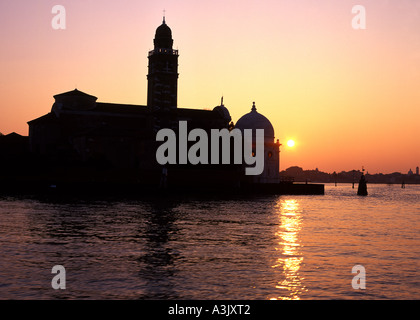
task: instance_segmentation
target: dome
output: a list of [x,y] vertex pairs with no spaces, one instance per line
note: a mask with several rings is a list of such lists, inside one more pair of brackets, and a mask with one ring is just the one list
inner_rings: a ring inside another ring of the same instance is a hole
[[274,141],[274,129],[270,121],[264,116],[256,111],[255,103],[254,101],[251,111],[240,118],[236,123],[235,128],[239,128],[242,132],[245,129],[264,129],[265,141],[272,142]]
[[221,105],[219,106],[217,106],[212,110],[218,112],[223,118],[226,122],[230,122],[232,120],[230,114],[228,110],[223,104],[223,98],[222,96]]
[[168,48],[172,49],[173,44],[172,33],[171,29],[167,25],[164,18],[162,23],[156,30],[154,42],[155,48]]

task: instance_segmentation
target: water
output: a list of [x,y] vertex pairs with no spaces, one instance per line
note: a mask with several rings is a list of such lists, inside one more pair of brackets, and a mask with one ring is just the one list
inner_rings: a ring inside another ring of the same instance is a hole
[[[0,197],[0,299],[248,299],[252,300],[275,299],[420,299],[420,186],[409,185],[403,190],[399,186],[369,185],[369,197],[358,197],[350,185],[326,185],[326,194],[322,196],[270,196],[250,198],[223,198],[209,197],[182,199],[113,199],[109,200],[51,199],[39,199],[26,197]],[[51,270],[54,265],[63,265],[66,270],[66,290],[54,290],[51,286],[52,275]],[[356,265],[364,265],[366,272],[366,290],[355,290],[352,286],[352,268]]]

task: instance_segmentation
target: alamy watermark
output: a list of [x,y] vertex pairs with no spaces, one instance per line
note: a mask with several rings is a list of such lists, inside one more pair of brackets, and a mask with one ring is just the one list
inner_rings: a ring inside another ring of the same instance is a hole
[[51,25],[54,30],[65,30],[66,28],[66,11],[64,6],[60,5],[54,5],[52,9],[52,14],[55,14],[51,22]]
[[[176,133],[171,129],[165,128],[158,131],[156,137],[156,141],[164,141],[157,150],[156,155],[157,162],[162,165],[171,164],[220,164],[220,155],[219,150],[222,150],[222,164],[231,164],[231,141],[233,138],[233,152],[234,164],[243,164],[243,159],[248,166],[256,165],[252,167],[245,167],[245,175],[260,175],[264,169],[264,129],[256,129],[255,140],[253,144],[253,129],[244,129],[244,136],[242,139],[242,132],[237,128],[230,131],[227,129],[211,129],[210,140],[206,131],[198,128],[192,130],[188,133],[186,121],[179,121],[178,140]],[[188,150],[188,142],[196,142]],[[209,139],[210,141],[210,150],[211,154],[209,157]]]
[[366,10],[364,6],[362,5],[356,5],[352,7],[352,13],[355,14],[357,14],[353,17],[352,22],[352,28],[356,30],[365,29],[366,29]]
[[55,265],[52,269],[51,273],[53,274],[57,274],[58,275],[54,276],[51,282],[51,285],[53,289],[57,290],[62,289],[62,290],[66,289],[66,272],[64,266],[60,265]]
[[[51,22],[52,28],[55,30],[66,30],[66,8],[62,5],[54,5],[52,8],[52,14],[55,14]],[[353,5],[351,12],[356,15],[352,19],[351,24],[353,29],[358,30],[362,29],[366,29],[366,8],[362,5]]]
[[363,265],[355,265],[352,269],[352,273],[357,275],[353,277],[352,281],[352,285],[353,289],[357,290],[364,289],[362,290],[366,289],[366,271]]

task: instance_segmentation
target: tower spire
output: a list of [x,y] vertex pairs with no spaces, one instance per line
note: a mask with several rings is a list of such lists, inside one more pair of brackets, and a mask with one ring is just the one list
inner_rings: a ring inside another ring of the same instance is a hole
[[163,22],[161,23],[166,24],[165,17],[166,10],[164,8],[163,13]]

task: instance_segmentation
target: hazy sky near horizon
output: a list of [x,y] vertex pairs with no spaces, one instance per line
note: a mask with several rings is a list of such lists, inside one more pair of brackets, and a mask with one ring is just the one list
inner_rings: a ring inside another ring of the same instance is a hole
[[[28,134],[27,122],[49,112],[54,101],[52,96],[75,88],[98,97],[98,101],[145,105],[147,97],[147,52],[152,49],[155,31],[162,21],[162,11],[166,9],[166,21],[172,30],[175,48],[179,49],[178,106],[186,108],[212,108],[219,104],[222,95],[234,122],[250,110],[254,100],[258,111],[269,118],[281,143],[281,170],[293,165],[330,172],[366,168],[370,173],[399,171],[406,172],[420,165],[420,0],[317,0],[236,0],[214,0],[210,1],[182,0],[151,1],[67,0],[2,0],[0,4],[0,37],[2,45],[0,52],[0,132],[6,134],[14,131],[24,135]],[[66,8],[66,30],[54,30],[50,24],[54,16],[51,11],[56,3]],[[353,5],[363,5],[366,9],[366,30],[352,29]],[[288,139],[293,139],[297,144],[292,148],[285,146]]]

